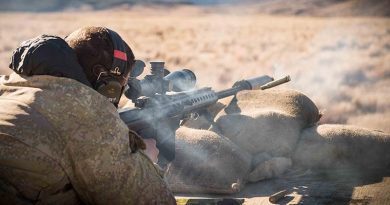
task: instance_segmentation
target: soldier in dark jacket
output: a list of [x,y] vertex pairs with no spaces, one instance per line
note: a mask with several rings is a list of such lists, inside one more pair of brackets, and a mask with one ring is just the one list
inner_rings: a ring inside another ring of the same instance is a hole
[[[0,204],[175,204],[174,198],[163,179],[159,170],[144,152],[145,146],[141,139],[122,122],[114,105],[119,102],[118,92],[110,93],[112,89],[103,86],[109,85],[122,90],[134,62],[134,55],[128,46],[124,43],[124,51],[117,51],[112,41],[111,31],[105,28],[89,27],[78,30],[67,37],[68,44],[61,38],[53,36],[41,36],[23,43],[14,53],[10,67],[16,72],[8,76],[0,76]],[[125,70],[117,69],[111,67],[116,57],[128,64]]]

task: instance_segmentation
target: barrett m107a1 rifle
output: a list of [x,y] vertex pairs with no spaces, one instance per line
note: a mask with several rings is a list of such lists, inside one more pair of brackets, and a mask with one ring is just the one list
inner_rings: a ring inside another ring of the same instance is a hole
[[180,126],[180,122],[186,119],[191,118],[219,100],[226,97],[235,95],[242,90],[254,90],[271,88],[290,81],[289,75],[276,81],[271,77],[266,75],[245,80],[237,81],[232,88],[227,89],[217,92],[208,87],[198,89],[194,89],[196,82],[196,77],[194,73],[187,69],[170,73],[164,67],[164,62],[151,62],[151,75],[146,75],[143,80],[136,79],[143,71],[145,64],[141,61],[136,61],[136,69],[132,71],[125,94],[134,104],[136,108],[124,109],[118,111],[121,118],[131,130],[136,131],[142,138],[154,138],[160,151],[159,158],[159,164],[163,166],[168,162],[173,160],[175,156],[175,132]]

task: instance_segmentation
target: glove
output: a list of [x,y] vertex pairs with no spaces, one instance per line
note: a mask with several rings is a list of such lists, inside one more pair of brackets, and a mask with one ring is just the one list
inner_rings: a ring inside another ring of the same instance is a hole
[[129,143],[131,150],[132,153],[134,153],[138,151],[139,149],[144,150],[146,149],[146,146],[142,139],[136,132],[129,130]]

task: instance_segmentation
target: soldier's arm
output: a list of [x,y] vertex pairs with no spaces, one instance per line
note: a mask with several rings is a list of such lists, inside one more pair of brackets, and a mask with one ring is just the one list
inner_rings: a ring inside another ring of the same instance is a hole
[[52,105],[45,106],[53,106],[51,110],[55,110],[49,118],[64,139],[64,160],[62,163],[67,174],[74,188],[82,200],[87,203],[96,204],[174,204],[175,202],[173,197],[162,178],[159,172],[154,166],[150,159],[141,152],[132,153],[130,146],[130,139],[134,139],[134,134],[127,129],[126,125],[122,122],[117,113],[115,107],[110,104],[104,97],[84,86],[80,87],[77,86],[66,89],[66,94],[57,96],[58,106]]

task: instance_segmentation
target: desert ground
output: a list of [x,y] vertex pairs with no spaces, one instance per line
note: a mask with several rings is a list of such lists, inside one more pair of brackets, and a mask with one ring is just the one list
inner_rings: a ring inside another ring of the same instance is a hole
[[[291,75],[291,82],[281,86],[295,89],[305,94],[314,101],[323,114],[320,123],[333,123],[350,124],[390,133],[390,18],[371,10],[359,12],[348,10],[347,3],[337,7],[332,6],[316,13],[299,6],[287,11],[279,9],[280,4],[266,7],[273,12],[256,8],[229,6],[216,8],[187,5],[135,5],[96,10],[88,6],[57,11],[36,12],[0,11],[0,74],[9,74],[8,64],[13,51],[21,41],[43,34],[51,34],[64,37],[76,29],[85,26],[105,26],[117,31],[130,46],[138,59],[148,62],[155,60],[164,60],[169,70],[190,69],[197,75],[197,87],[211,86],[216,90],[231,87],[235,81],[262,75],[268,75],[278,78],[287,75]],[[309,194],[322,193],[321,189],[346,190],[330,192],[331,196],[319,196],[325,198],[334,196],[341,199],[340,204],[346,204],[345,200],[363,193],[387,195],[389,187],[388,177],[373,180],[368,183],[360,182],[343,181],[349,173],[341,173],[337,181],[317,180],[316,175],[311,173],[302,175],[293,181],[283,178],[258,184],[253,184],[236,197],[254,198],[247,204],[269,204],[267,196],[292,183],[300,193]],[[348,201],[352,204],[365,204],[365,200]],[[285,204],[297,195],[290,194],[290,198],[279,203]],[[255,196],[251,190],[259,190]],[[308,205],[316,201],[306,201]],[[337,15],[328,14],[336,11]],[[305,15],[300,15],[303,10]]]
[[269,75],[277,78],[290,74],[292,81],[284,86],[296,89],[306,94],[316,103],[323,113],[321,123],[338,123],[353,124],[390,133],[390,17],[353,16],[339,17],[320,17],[260,14],[240,7],[236,9],[220,9],[215,11],[194,6],[147,6],[143,5],[94,11],[90,9],[70,10],[59,12],[32,13],[26,12],[0,12],[0,74],[9,74],[8,64],[13,50],[24,40],[43,34],[51,34],[64,37],[77,28],[90,25],[110,27],[120,33],[132,48],[137,58],[145,61],[164,60],[168,69],[175,70],[186,68],[193,70],[197,74],[198,87],[210,86],[218,90],[230,87],[235,81],[261,75]]

